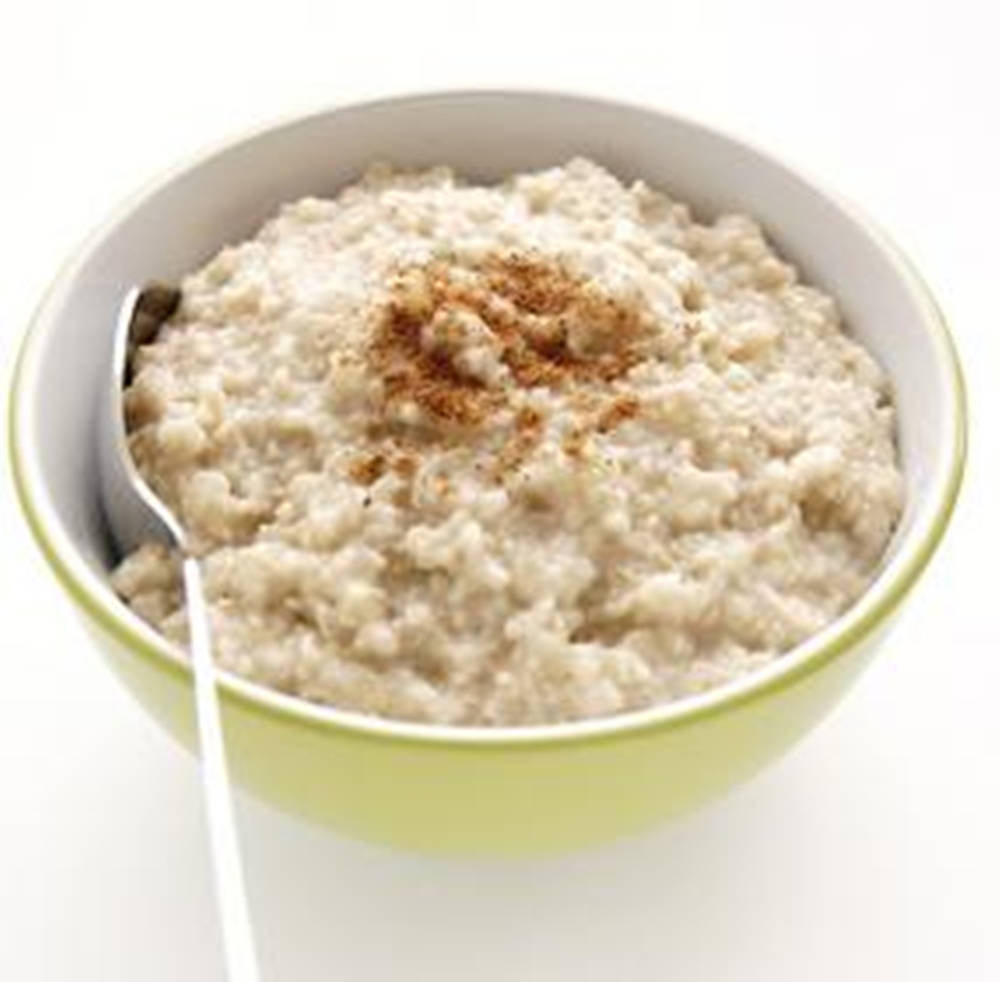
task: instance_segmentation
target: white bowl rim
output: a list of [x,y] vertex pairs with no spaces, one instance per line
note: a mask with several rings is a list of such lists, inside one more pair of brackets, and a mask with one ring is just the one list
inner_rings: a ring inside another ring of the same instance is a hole
[[941,448],[926,502],[890,560],[858,601],[834,622],[766,666],[700,694],[612,716],[541,725],[493,727],[432,724],[394,720],[308,702],[220,669],[219,682],[222,699],[294,723],[337,731],[340,736],[464,747],[524,748],[640,735],[652,729],[684,726],[766,696],[795,683],[865,640],[890,617],[924,570],[946,530],[960,490],[967,451],[966,391],[957,351],[943,315],[922,277],[890,236],[854,204],[752,142],[679,113],[651,105],[571,91],[511,87],[499,89],[449,89],[333,104],[272,120],[233,135],[172,166],[124,199],[91,233],[60,268],[32,316],[14,366],[9,400],[8,445],[13,481],[29,527],[58,580],[84,615],[117,641],[167,671],[191,680],[185,655],[129,610],[83,561],[55,514],[28,431],[30,410],[40,383],[40,354],[46,333],[76,272],[99,241],[143,201],[188,171],[230,148],[264,134],[334,113],[443,99],[544,98],[621,110],[635,110],[666,117],[749,150],[769,165],[790,174],[836,205],[877,244],[921,311],[921,325],[934,344],[946,382],[948,443]]

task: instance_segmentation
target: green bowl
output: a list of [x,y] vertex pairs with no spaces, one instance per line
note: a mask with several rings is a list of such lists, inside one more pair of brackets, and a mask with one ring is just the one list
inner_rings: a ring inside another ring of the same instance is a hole
[[333,193],[376,157],[415,166],[444,162],[486,181],[581,154],[600,160],[623,178],[644,177],[708,214],[739,208],[761,218],[770,236],[810,279],[836,296],[855,335],[876,354],[893,379],[899,411],[899,438],[908,494],[906,510],[877,579],[861,599],[832,625],[763,670],[703,695],[614,718],[542,727],[469,729],[390,722],[302,702],[224,673],[219,684],[234,779],[264,800],[353,836],[425,851],[513,854],[561,851],[634,833],[718,796],[777,757],[825,715],[865,666],[944,533],[957,495],[966,453],[963,385],[954,348],[928,290],[892,243],[853,208],[763,152],[685,119],[644,108],[561,94],[498,91],[431,94],[337,108],[239,137],[156,181],[119,208],[63,268],[37,311],[21,352],[11,393],[10,442],[13,474],[25,515],[46,558],[118,676],[153,716],[189,747],[194,745],[191,680],[185,658],[123,606],[107,585],[111,552],[98,501],[94,422],[97,395],[106,378],[110,335],[120,297],[128,285],[154,277],[171,279],[202,263],[224,243],[247,237],[281,202],[301,195]]

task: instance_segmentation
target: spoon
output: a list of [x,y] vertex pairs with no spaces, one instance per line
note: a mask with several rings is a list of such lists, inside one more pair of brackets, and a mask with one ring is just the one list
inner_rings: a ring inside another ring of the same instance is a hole
[[122,390],[130,381],[131,356],[137,346],[152,340],[163,321],[173,313],[180,300],[180,291],[170,286],[151,284],[142,289],[130,288],[121,306],[113,340],[111,368],[99,422],[99,466],[104,508],[112,536],[122,556],[145,542],[158,540],[182,554],[182,576],[189,628],[197,726],[202,763],[201,774],[227,975],[231,982],[257,982],[259,976],[234,815],[211,648],[207,609],[198,559],[190,553],[188,539],[181,524],[145,481],[133,462],[127,443]]

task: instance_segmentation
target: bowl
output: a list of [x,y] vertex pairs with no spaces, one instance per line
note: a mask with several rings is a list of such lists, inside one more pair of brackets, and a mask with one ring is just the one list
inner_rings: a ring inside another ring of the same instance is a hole
[[541,92],[490,91],[428,94],[329,109],[236,138],[157,179],[119,208],[63,267],[36,312],[19,357],[11,393],[10,442],[13,476],[27,521],[52,570],[120,679],[163,726],[188,746],[195,746],[190,672],[183,655],[120,603],[107,582],[112,555],[97,492],[95,414],[117,308],[125,288],[152,277],[174,279],[205,262],[222,244],[245,238],[284,201],[307,194],[332,194],[377,157],[417,167],[442,162],[483,181],[587,154],[626,180],[641,177],[690,203],[703,215],[738,209],[757,217],[780,250],[798,264],[806,278],[837,297],[851,331],[879,358],[895,385],[908,504],[877,577],[859,601],[834,623],[764,669],[698,697],[605,719],[523,728],[458,728],[388,721],[311,704],[222,673],[221,704],[235,781],[274,805],[352,836],[424,851],[517,854],[567,850],[637,832],[716,797],[783,753],[824,716],[864,668],[942,537],[955,502],[964,465],[965,413],[960,367],[945,325],[925,285],[892,242],[856,209],[768,154],[690,120],[659,111],[592,98]]

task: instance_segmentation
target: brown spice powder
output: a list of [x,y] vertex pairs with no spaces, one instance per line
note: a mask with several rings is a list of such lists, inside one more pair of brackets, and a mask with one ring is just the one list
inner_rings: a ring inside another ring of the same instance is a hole
[[514,433],[506,442],[498,455],[494,469],[494,473],[499,476],[516,468],[528,457],[540,441],[542,436],[544,420],[541,414],[535,409],[523,407],[514,415]]
[[353,461],[349,468],[350,476],[357,482],[366,486],[373,484],[386,471],[386,457],[380,453],[366,454]]
[[[559,387],[571,382],[610,382],[626,373],[640,359],[633,345],[644,326],[641,310],[605,294],[592,283],[573,274],[554,261],[538,257],[516,254],[491,256],[473,270],[460,273],[441,260],[407,269],[396,280],[387,303],[380,309],[369,351],[369,361],[382,380],[387,404],[411,401],[441,422],[473,426],[506,401],[503,391],[486,386],[482,380],[462,370],[448,352],[427,345],[423,330],[440,312],[459,311],[473,314],[487,329],[490,341],[518,388]],[[579,352],[571,345],[570,330],[574,323],[586,323],[591,335],[601,340],[595,351]]]
[[606,433],[622,423],[637,416],[641,407],[639,400],[633,396],[621,396],[615,400],[601,411],[596,420],[595,427],[598,432]]
[[374,483],[390,469],[404,479],[411,479],[416,471],[418,462],[412,455],[403,453],[392,454],[383,452],[361,454],[348,466],[348,472],[352,479],[363,485],[368,486]]
[[[388,299],[378,308],[367,354],[369,365],[382,382],[384,408],[414,404],[432,421],[450,428],[472,428],[509,404],[514,391],[541,387],[578,389],[580,407],[589,419],[574,430],[564,449],[569,455],[580,457],[588,431],[606,432],[640,412],[639,400],[605,390],[642,359],[637,343],[649,328],[647,312],[638,304],[622,301],[552,259],[531,254],[492,254],[474,267],[457,267],[442,259],[404,269],[392,284]],[[498,453],[494,473],[498,476],[521,465],[542,439],[545,421],[537,410],[521,407],[514,415],[512,432]],[[416,472],[417,460],[386,451],[361,458],[351,467],[351,476],[361,484],[373,484],[389,467],[406,478]],[[506,373],[488,384],[462,361],[464,346],[484,345]],[[470,317],[478,333],[471,339],[445,326]],[[383,420],[373,429],[399,438],[399,426]]]

